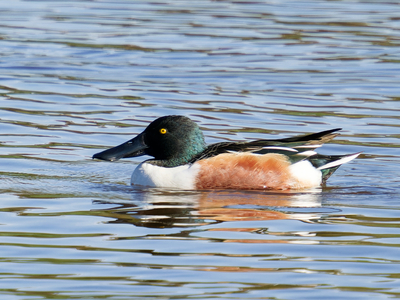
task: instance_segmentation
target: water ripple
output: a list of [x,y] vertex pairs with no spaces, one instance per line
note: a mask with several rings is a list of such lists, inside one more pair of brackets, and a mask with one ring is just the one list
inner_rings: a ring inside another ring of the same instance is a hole
[[[3,284],[0,293],[4,299],[102,298],[113,299],[217,298],[278,299],[326,298],[328,292],[338,298],[399,297],[398,260],[399,234],[399,122],[399,43],[398,4],[392,1],[169,1],[28,1],[0,1],[1,74],[0,79],[0,212],[2,263],[5,272],[0,274]],[[91,156],[101,149],[118,144],[139,133],[155,118],[168,114],[184,114],[197,121],[209,142],[283,137],[342,127],[341,135],[321,149],[322,154],[339,154],[363,151],[361,158],[341,168],[324,188],[296,193],[241,191],[222,191],[182,192],[159,190],[136,190],[129,186],[130,173],[143,158],[113,163],[93,161]]]

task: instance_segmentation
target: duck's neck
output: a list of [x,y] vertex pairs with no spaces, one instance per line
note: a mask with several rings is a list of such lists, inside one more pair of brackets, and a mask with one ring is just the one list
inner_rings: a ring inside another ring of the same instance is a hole
[[159,160],[153,159],[146,161],[149,163],[158,166],[167,168],[171,168],[179,166],[188,164],[190,162],[190,158],[189,160],[180,158],[173,158],[171,159],[163,160]]
[[200,142],[188,142],[183,148],[184,151],[177,151],[171,156],[167,158],[159,159],[156,158],[148,161],[150,163],[159,166],[169,168],[175,167],[188,164],[192,162],[207,148],[203,140]]

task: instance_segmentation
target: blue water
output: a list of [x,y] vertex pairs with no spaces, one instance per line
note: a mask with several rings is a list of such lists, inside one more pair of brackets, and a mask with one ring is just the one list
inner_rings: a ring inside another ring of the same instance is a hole
[[[383,299],[400,297],[400,223],[399,130],[400,108],[399,3],[383,1],[168,1],[16,1],[0,1],[0,299],[347,299]],[[317,151],[334,155],[364,151],[360,158],[340,168],[322,189],[296,192],[229,191],[181,191],[134,189],[129,185],[131,172],[146,156],[111,163],[91,160],[93,154],[126,141],[142,131],[155,118],[169,114],[183,114],[198,122],[208,142],[278,138],[342,127],[341,135]]]

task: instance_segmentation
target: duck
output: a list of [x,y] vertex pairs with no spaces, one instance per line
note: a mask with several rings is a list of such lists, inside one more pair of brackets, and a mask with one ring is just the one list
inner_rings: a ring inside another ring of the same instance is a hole
[[141,162],[132,173],[130,185],[151,188],[162,188],[186,190],[228,189],[249,190],[295,190],[310,189],[325,185],[328,178],[343,164],[349,162],[359,156],[361,152],[347,155],[326,155],[318,154],[315,150],[336,137],[341,127],[316,133],[279,139],[261,139],[250,141],[227,141],[207,145],[199,125],[188,117],[179,115],[169,115],[158,118],[149,124],[146,129],[135,137],[115,147],[100,152],[93,155],[93,159],[116,161],[122,158],[127,158],[148,155],[153,158]]

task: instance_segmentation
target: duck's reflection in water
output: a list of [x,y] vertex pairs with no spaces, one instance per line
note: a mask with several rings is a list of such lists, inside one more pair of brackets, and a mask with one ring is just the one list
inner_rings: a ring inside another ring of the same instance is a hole
[[101,209],[97,211],[102,216],[115,219],[110,223],[130,223],[137,226],[155,227],[157,228],[199,226],[217,222],[232,221],[241,221],[295,219],[306,221],[317,219],[321,214],[314,209],[321,207],[321,189],[294,193],[286,192],[248,191],[229,191],[225,190],[199,191],[176,191],[157,189],[146,189],[140,190],[134,189],[132,201],[122,201],[114,200],[106,201],[102,200],[95,202],[111,204],[111,208]]

